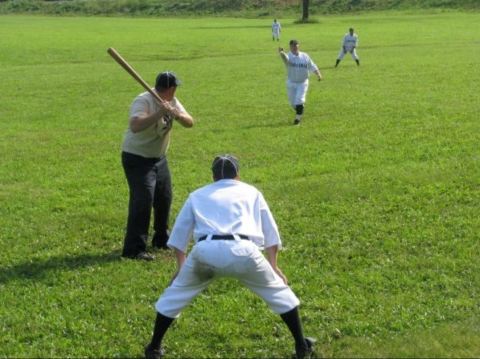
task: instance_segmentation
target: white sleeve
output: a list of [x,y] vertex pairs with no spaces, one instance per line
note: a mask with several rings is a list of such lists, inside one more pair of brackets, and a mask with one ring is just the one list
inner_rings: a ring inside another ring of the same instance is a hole
[[309,56],[308,61],[308,68],[310,72],[313,72],[318,71],[318,67],[317,66]]
[[194,216],[192,208],[191,201],[190,197],[189,197],[178,214],[167,244],[169,247],[173,247],[179,249],[185,253],[190,239],[191,239],[194,226]]
[[261,225],[264,236],[264,247],[267,248],[272,246],[277,245],[279,249],[282,248],[282,245],[277,225],[269,208],[261,192],[259,195],[260,207]]

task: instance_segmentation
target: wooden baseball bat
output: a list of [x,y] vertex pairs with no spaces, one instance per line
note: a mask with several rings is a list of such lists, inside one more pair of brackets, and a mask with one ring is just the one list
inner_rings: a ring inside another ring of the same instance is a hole
[[114,48],[108,48],[107,53],[121,66],[146,90],[161,104],[164,104],[165,102],[148,84],[147,82],[142,79],[142,78]]

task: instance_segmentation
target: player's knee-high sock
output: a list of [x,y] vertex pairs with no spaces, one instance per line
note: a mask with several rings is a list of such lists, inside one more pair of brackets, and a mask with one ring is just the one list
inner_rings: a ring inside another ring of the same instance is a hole
[[156,349],[160,349],[161,345],[161,343],[166,332],[171,324],[174,320],[174,318],[170,318],[163,315],[159,313],[157,313],[154,329],[154,331],[150,345],[151,348]]
[[295,106],[296,116],[295,118],[299,120],[300,120],[303,114],[304,110],[304,105],[302,104],[300,104]]
[[355,59],[355,61],[357,64],[358,67],[360,65],[360,61],[357,59]]
[[337,59],[336,62],[335,67],[337,67],[341,60],[339,59]]
[[299,316],[298,307],[297,307],[281,315],[282,320],[283,320],[289,329],[294,338],[296,347],[305,347],[305,340],[302,327],[301,321]]

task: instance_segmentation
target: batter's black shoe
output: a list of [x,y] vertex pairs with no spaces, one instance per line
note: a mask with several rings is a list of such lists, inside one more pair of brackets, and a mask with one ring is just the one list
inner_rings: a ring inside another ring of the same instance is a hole
[[155,349],[151,348],[150,344],[145,347],[144,355],[145,353],[145,359],[161,359],[164,355],[165,353],[163,348],[157,349]]
[[170,234],[168,230],[164,233],[160,234],[156,232],[153,236],[152,241],[152,247],[155,249],[160,249],[167,250],[171,249],[167,246],[168,239]]
[[313,338],[309,337],[305,337],[305,345],[300,347],[295,346],[295,352],[296,352],[295,357],[296,359],[300,359],[311,358],[312,357],[316,340]]
[[144,251],[143,251],[136,254],[122,254],[123,259],[124,258],[133,259],[150,261],[155,259],[156,258],[152,255]]
[[146,252],[140,252],[133,258],[139,260],[151,261],[155,259],[155,256]]
[[153,251],[162,250],[170,250],[170,247],[167,246],[166,242],[164,243],[152,243],[152,248],[155,250]]
[[293,124],[295,125],[299,125],[301,121],[300,119],[295,119]]

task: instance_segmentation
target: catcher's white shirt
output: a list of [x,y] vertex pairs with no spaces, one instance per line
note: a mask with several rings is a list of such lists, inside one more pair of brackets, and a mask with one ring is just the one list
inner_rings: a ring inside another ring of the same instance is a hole
[[287,67],[287,71],[288,81],[297,83],[307,81],[310,72],[314,72],[318,70],[317,66],[312,60],[309,55],[303,52],[299,52],[298,56],[290,52],[287,55],[288,61],[286,65]]
[[350,33],[346,33],[344,37],[342,42],[342,46],[346,48],[347,51],[349,51],[353,49],[355,47],[357,47],[358,42],[358,38],[357,34],[350,35]]
[[191,193],[179,213],[167,243],[168,246],[177,248],[185,252],[189,241],[192,236],[195,242],[204,235],[239,234],[245,235],[260,248],[276,245],[281,248],[281,241],[276,223],[262,194],[254,187],[238,180],[230,179],[222,179],[205,186]]

